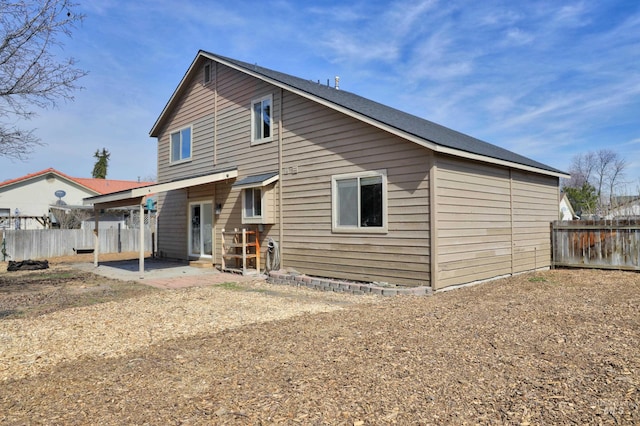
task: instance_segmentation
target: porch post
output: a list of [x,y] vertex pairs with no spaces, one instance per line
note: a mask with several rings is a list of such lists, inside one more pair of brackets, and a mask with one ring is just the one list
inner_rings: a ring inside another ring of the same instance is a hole
[[142,202],[139,206],[139,246],[140,244],[139,253],[139,267],[140,279],[144,278],[144,205]]
[[99,210],[96,204],[94,204],[94,267],[98,267],[99,245]]

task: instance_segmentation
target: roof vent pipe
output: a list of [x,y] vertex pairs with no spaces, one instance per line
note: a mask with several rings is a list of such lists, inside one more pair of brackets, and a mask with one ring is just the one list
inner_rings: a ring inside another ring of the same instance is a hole
[[339,82],[340,78],[339,76],[335,76],[335,89],[338,90],[339,90]]

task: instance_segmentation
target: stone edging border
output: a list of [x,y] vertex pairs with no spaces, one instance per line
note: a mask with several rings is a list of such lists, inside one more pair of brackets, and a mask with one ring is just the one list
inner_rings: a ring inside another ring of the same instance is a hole
[[270,271],[267,277],[267,282],[273,284],[280,284],[305,287],[325,291],[342,292],[359,295],[364,295],[369,294],[386,296],[409,295],[427,296],[433,293],[431,287],[426,286],[412,287],[395,287],[377,286],[373,283],[357,283],[326,278],[313,277],[301,274],[291,274],[286,272],[276,271]]

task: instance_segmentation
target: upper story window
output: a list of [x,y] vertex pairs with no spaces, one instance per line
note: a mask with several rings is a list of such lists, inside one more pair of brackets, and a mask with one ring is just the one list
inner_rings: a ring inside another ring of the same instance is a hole
[[191,137],[192,131],[191,127],[187,127],[178,131],[171,133],[171,162],[177,162],[190,159],[191,157]]
[[334,232],[354,232],[387,233],[387,182],[386,171],[371,171],[366,172],[332,176],[332,228]]
[[251,133],[252,135],[251,140],[252,144],[257,144],[272,141],[272,130],[273,126],[272,115],[272,96],[268,94],[268,96],[258,99],[252,101],[252,107],[251,112],[252,116]]
[[212,71],[211,73],[212,68],[210,63],[208,63],[204,65],[203,70],[203,84],[207,84],[211,82],[212,78]]

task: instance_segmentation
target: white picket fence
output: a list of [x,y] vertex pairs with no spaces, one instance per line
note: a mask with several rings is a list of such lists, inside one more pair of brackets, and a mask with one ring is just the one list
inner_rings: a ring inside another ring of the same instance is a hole
[[[7,260],[47,259],[59,256],[75,255],[74,249],[93,249],[95,244],[93,230],[89,229],[61,229],[43,229],[41,230],[0,230],[0,250],[2,250],[2,239],[4,233],[4,248]],[[99,233],[99,253],[138,252],[140,248],[139,235],[139,230],[135,229],[101,229]],[[151,251],[153,235],[149,229],[145,229],[144,251]],[[6,257],[0,251],[0,262]]]

